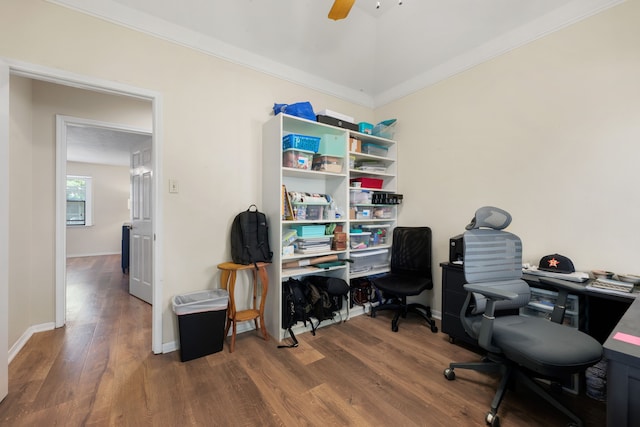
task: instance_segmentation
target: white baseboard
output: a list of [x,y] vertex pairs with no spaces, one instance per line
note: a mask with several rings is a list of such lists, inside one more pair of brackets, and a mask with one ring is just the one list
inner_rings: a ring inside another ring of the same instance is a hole
[[96,253],[76,254],[69,254],[65,257],[70,258],[84,257],[97,256],[118,255],[122,254],[119,250],[115,252],[102,252]]
[[54,322],[50,322],[41,324],[30,326],[23,334],[13,345],[9,350],[8,357],[9,364],[15,357],[26,344],[33,334],[35,333],[52,330],[56,327]]

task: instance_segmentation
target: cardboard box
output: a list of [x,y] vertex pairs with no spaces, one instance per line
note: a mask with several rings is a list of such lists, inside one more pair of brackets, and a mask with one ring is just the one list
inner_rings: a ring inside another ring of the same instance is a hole
[[361,152],[362,142],[358,139],[350,136],[349,141],[349,151],[352,152]]
[[343,232],[334,232],[334,237],[332,243],[332,250],[346,250],[347,240],[347,233]]

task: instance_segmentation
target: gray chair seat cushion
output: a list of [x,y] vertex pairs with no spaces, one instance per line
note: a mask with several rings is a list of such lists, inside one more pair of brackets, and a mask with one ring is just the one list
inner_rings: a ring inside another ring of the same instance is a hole
[[[494,345],[500,348],[505,357],[522,366],[532,371],[542,375],[551,377],[579,372],[594,364],[602,358],[602,346],[592,337],[574,328],[551,322],[541,318],[517,316],[496,317],[494,322],[493,341]],[[473,323],[473,330],[478,334],[480,326],[480,321]]]

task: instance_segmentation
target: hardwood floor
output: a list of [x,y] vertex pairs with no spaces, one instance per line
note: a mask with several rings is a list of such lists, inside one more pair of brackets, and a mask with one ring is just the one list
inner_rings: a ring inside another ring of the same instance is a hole
[[[68,265],[68,310],[66,327],[34,335],[9,366],[9,395],[0,405],[0,426],[301,426],[482,426],[497,382],[493,377],[460,370],[455,381],[446,381],[442,372],[450,361],[466,361],[480,358],[475,353],[449,343],[446,334],[434,334],[415,316],[401,321],[399,333],[390,332],[390,318],[383,311],[375,318],[360,316],[343,323],[320,329],[315,337],[310,334],[299,335],[300,347],[292,349],[278,349],[275,340],[265,341],[254,332],[239,334],[234,354],[229,354],[227,342],[222,352],[184,363],[180,362],[178,352],[161,355],[151,354],[151,307],[128,294],[127,277],[121,274],[119,256],[71,258]],[[568,420],[534,396],[517,389],[508,393],[499,410],[502,426],[566,426]],[[562,395],[563,400],[582,416],[588,426],[605,426],[605,404],[587,398]]]

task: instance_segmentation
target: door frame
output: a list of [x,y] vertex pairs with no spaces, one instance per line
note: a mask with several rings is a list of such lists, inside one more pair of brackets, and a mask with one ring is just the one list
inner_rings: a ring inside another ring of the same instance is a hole
[[[162,179],[162,143],[163,137],[161,121],[162,113],[162,96],[159,92],[33,64],[0,57],[0,154],[7,154],[0,156],[0,170],[7,178],[0,181],[0,237],[6,234],[6,238],[0,240],[0,304],[6,304],[8,293],[8,235],[9,223],[8,212],[9,206],[8,173],[9,161],[8,157],[9,137],[9,76],[13,75],[91,91],[136,98],[150,101],[152,106],[152,161],[154,173],[153,180],[152,206],[154,243],[153,258],[152,349],[155,354],[162,353],[163,348],[162,341],[163,272],[161,268],[163,252],[162,226],[163,222],[161,185]],[[60,265],[59,258],[66,259],[65,246],[66,225],[60,228],[61,220],[58,216],[67,217],[56,201],[56,235],[55,239],[56,267],[55,275],[56,291],[56,328],[64,324],[64,312],[60,313],[60,307],[64,307],[64,287],[57,284],[65,281],[64,273],[65,267]],[[0,338],[8,335],[8,321],[0,320]],[[3,357],[0,361],[0,369],[5,369],[6,365]],[[60,161],[61,154],[58,149],[56,153],[56,162]],[[0,344],[0,352],[7,340]],[[66,149],[63,155],[66,163]],[[1,310],[4,316],[8,311]]]
[[[153,138],[153,130],[134,127],[126,125],[63,115],[56,115],[56,253],[55,257],[56,273],[56,311],[55,328],[62,327],[66,322],[66,239],[67,235],[66,216],[66,192],[67,160],[67,128],[71,126],[99,128],[138,134],[149,135]],[[151,262],[155,264],[153,257]],[[154,218],[152,216],[152,225]]]

